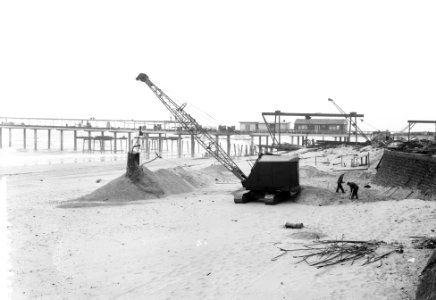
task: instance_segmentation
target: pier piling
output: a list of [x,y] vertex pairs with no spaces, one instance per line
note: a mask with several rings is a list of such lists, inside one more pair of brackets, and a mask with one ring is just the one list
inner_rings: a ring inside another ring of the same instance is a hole
[[37,143],[38,139],[37,134],[37,129],[34,129],[34,149],[36,152],[37,148]]
[[48,129],[48,133],[47,131],[48,137],[48,142],[46,143],[48,143],[47,147],[48,145],[48,150],[50,150],[51,146],[51,129]]
[[61,128],[60,133],[60,149],[62,152],[64,147],[63,142],[63,131]]
[[26,149],[26,128],[23,128],[23,149]]

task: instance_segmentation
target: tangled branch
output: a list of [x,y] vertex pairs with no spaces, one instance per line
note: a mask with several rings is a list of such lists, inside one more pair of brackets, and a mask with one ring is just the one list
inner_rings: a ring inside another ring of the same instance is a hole
[[353,264],[356,260],[365,259],[362,265],[365,265],[379,261],[393,253],[403,253],[403,245],[391,245],[395,248],[385,253],[380,255],[375,254],[376,249],[381,245],[386,243],[382,241],[364,241],[342,240],[320,240],[308,245],[303,245],[303,248],[291,249],[277,248],[284,253],[282,253],[271,260],[274,261],[289,252],[296,251],[305,251],[310,253],[302,255],[297,255],[293,257],[302,259],[297,263],[306,262],[308,265],[320,268],[349,261]]

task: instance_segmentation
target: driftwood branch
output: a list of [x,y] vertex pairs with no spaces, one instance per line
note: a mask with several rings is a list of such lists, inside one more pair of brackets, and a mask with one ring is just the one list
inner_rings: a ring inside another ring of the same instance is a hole
[[356,260],[367,258],[361,265],[365,265],[379,261],[394,253],[403,253],[403,245],[392,245],[394,249],[380,255],[376,255],[375,250],[381,245],[386,243],[382,241],[366,241],[344,240],[320,240],[308,245],[304,245],[303,248],[289,249],[278,247],[279,250],[283,252],[272,259],[274,261],[289,252],[300,251],[309,252],[301,255],[295,255],[294,258],[301,258],[297,263],[304,262],[313,267],[321,268],[350,261],[352,265]]

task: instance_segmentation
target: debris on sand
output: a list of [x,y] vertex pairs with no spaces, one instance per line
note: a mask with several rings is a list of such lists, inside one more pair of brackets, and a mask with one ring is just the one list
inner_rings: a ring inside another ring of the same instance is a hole
[[303,223],[294,223],[286,222],[285,224],[285,228],[298,229],[300,229],[304,227]]
[[412,240],[413,247],[416,249],[436,249],[436,236],[432,237],[422,236],[411,236]]
[[294,256],[294,258],[301,258],[299,262],[306,262],[308,265],[320,268],[350,261],[352,265],[356,260],[365,259],[361,266],[376,262],[394,253],[403,253],[403,246],[400,244],[391,244],[392,249],[382,254],[377,255],[376,250],[382,245],[388,245],[382,241],[365,241],[343,240],[319,240],[307,245],[303,245],[304,248],[291,249],[277,248],[284,252],[272,259],[274,261],[288,252],[295,251],[305,251],[310,252],[307,254]]

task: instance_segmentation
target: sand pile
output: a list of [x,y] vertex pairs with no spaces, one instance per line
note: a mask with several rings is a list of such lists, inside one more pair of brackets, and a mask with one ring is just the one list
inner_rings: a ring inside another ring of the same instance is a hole
[[337,204],[345,198],[342,193],[338,194],[333,191],[320,187],[311,186],[305,185],[301,185],[302,190],[298,196],[295,200],[296,203],[310,205],[328,205]]
[[221,171],[221,166],[211,166],[199,171],[191,170],[187,170],[181,167],[166,169],[160,169],[153,172],[143,166],[141,174],[137,175],[132,179],[125,174],[113,180],[89,194],[83,196],[77,199],[72,200],[60,206],[64,207],[74,207],[87,206],[125,202],[139,200],[143,200],[161,198],[171,194],[187,193],[197,188],[205,186],[222,179],[226,179],[228,175],[224,172],[230,173],[225,168]]
[[300,177],[305,178],[320,177],[327,176],[333,176],[327,172],[323,171],[320,170],[315,167],[307,165],[304,166],[300,166],[299,169],[299,173]]

